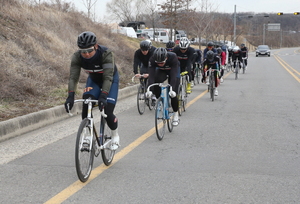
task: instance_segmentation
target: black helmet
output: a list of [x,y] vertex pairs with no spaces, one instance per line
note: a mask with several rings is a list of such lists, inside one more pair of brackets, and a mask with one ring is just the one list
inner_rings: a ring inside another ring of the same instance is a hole
[[245,47],[245,44],[243,43],[242,42],[241,47]]
[[221,54],[223,50],[219,47],[217,49],[218,54]]
[[165,48],[161,47],[157,48],[156,48],[153,54],[155,62],[164,62],[166,60],[167,56],[167,50]]
[[88,48],[94,46],[96,43],[96,35],[92,32],[88,31],[84,31],[86,32],[81,33],[78,37],[77,43],[78,47],[84,49],[84,48]]
[[140,44],[140,48],[142,51],[146,51],[150,49],[151,47],[151,43],[152,45],[151,41],[145,40],[143,41],[141,41]]
[[213,60],[215,55],[213,51],[208,51],[206,54],[207,59],[210,61],[212,61]]
[[166,43],[166,48],[171,48],[175,47],[175,42],[174,41],[170,41]]
[[214,43],[210,41],[209,43],[208,41],[207,47],[213,47],[214,45]]

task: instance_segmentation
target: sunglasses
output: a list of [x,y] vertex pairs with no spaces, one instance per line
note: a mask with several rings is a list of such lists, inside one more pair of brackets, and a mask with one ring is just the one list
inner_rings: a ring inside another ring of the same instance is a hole
[[155,61],[155,63],[159,64],[163,64],[167,61],[165,60],[161,62]]
[[173,51],[173,48],[168,48],[165,50],[169,51]]
[[183,51],[188,50],[186,49],[179,49]]
[[94,47],[90,48],[84,49],[79,49],[80,51],[80,53],[84,54],[88,54],[94,51]]

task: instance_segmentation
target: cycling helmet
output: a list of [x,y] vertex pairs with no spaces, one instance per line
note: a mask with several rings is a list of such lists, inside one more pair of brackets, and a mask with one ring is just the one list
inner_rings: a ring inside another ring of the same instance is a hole
[[228,51],[232,51],[233,48],[230,46],[229,48],[228,46]]
[[220,54],[224,51],[219,47],[217,49],[217,53]]
[[190,42],[187,38],[183,38],[185,39],[180,40],[179,44],[179,48],[182,49],[186,49],[190,46]]
[[171,48],[175,47],[175,42],[174,41],[170,41],[166,43],[166,48]]
[[140,49],[143,51],[147,51],[151,48],[151,44],[152,44],[150,40],[150,42],[146,40],[142,41],[140,43]]
[[209,43],[208,41],[207,47],[213,47],[214,45],[214,43],[210,41]]
[[96,35],[92,32],[88,31],[84,31],[86,32],[81,33],[78,37],[77,43],[78,47],[84,49],[84,48],[88,48],[94,46],[96,43]]
[[213,51],[209,51],[206,53],[206,57],[209,61],[213,61],[215,55]]
[[238,46],[236,46],[233,48],[233,52],[235,52],[235,53],[239,51],[240,50]]
[[241,47],[245,47],[245,44],[241,44]]
[[157,48],[156,48],[153,54],[153,55],[155,62],[164,62],[166,60],[167,56],[167,50],[165,48],[161,47]]

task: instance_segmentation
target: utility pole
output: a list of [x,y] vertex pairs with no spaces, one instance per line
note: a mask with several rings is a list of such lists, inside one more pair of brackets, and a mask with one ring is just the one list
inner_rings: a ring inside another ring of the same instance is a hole
[[234,5],[234,37],[233,42],[234,40],[234,45],[236,45],[236,5]]

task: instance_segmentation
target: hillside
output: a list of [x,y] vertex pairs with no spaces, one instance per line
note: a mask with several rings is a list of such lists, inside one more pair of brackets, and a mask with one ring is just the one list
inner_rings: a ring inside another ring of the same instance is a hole
[[[20,3],[16,0],[0,0],[0,42],[1,46],[0,57],[1,72],[0,73],[0,121],[2,121],[18,116],[63,104],[67,96],[67,87],[69,72],[70,61],[72,54],[77,50],[77,36],[82,32],[88,30],[93,32],[97,35],[98,43],[108,47],[114,51],[116,57],[116,61],[120,74],[120,89],[129,84],[133,75],[132,67],[134,51],[139,47],[139,40],[130,38],[120,35],[110,33],[110,29],[104,25],[96,23],[87,18],[84,14],[77,11],[73,8],[68,7],[68,5],[46,4],[35,6]],[[76,98],[80,98],[84,84],[82,84],[77,87],[80,88]],[[80,82],[84,83],[86,78],[86,74],[82,72]]]

